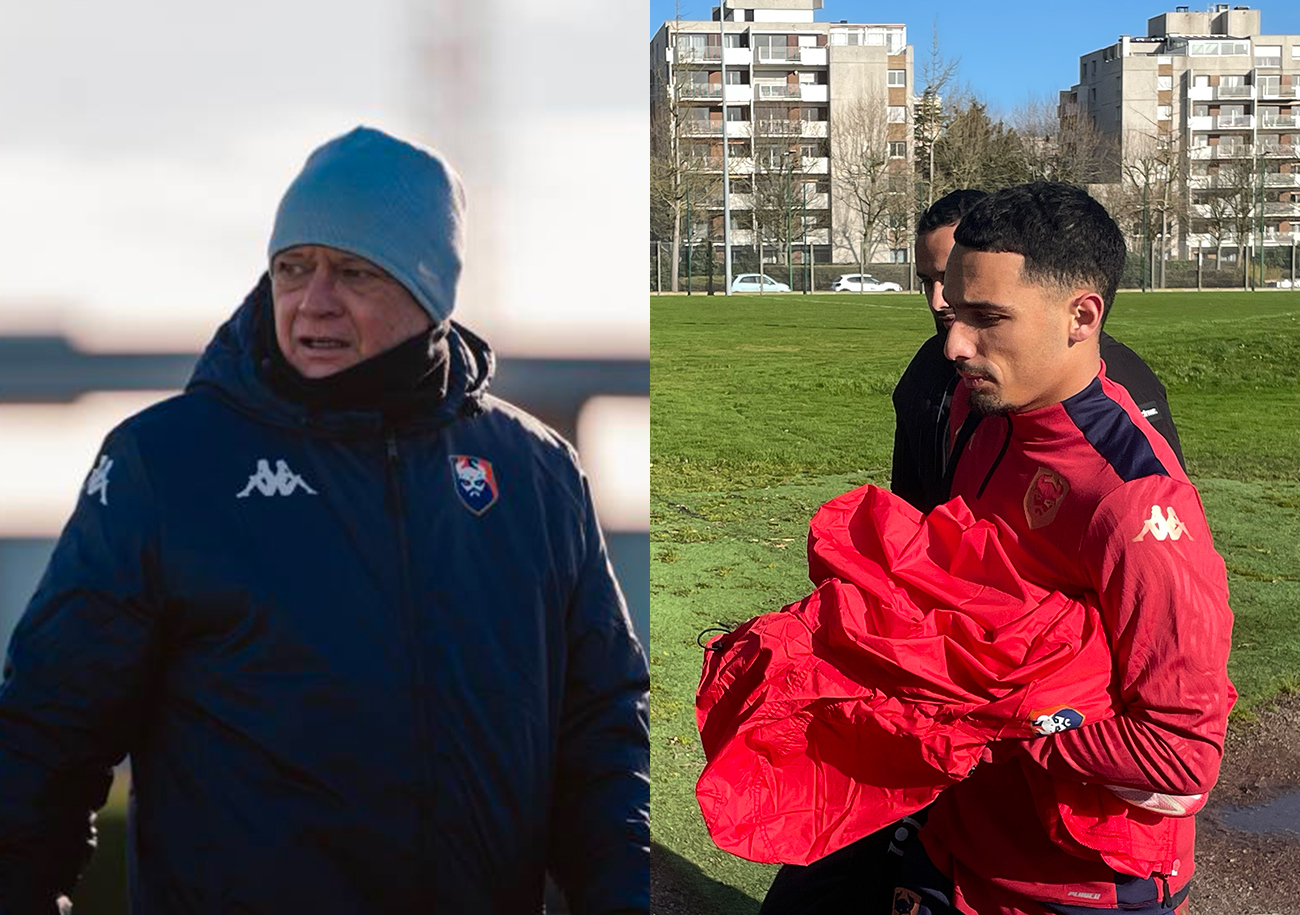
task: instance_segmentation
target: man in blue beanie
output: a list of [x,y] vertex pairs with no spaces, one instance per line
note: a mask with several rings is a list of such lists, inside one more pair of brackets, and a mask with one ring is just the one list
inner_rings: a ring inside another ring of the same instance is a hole
[[570,446],[540,422],[485,392],[494,364],[486,343],[451,320],[463,251],[463,195],[457,177],[436,155],[375,130],[360,127],[315,151],[280,203],[268,252],[270,270],[204,352],[184,393],[133,416],[110,433],[11,644],[0,696],[0,913],[58,912],[93,847],[93,813],[105,800],[115,764],[131,756],[130,881],[134,913],[540,913],[546,873],[552,873],[576,915],[649,912],[647,667],[611,571],[585,479]]

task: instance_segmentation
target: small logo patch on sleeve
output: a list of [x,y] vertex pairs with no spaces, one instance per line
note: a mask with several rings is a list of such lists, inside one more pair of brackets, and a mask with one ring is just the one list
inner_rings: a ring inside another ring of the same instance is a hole
[[1133,538],[1134,542],[1142,541],[1149,532],[1159,541],[1171,540],[1177,541],[1185,535],[1189,541],[1193,539],[1183,522],[1178,518],[1173,507],[1166,507],[1163,514],[1159,505],[1152,505],[1150,516],[1144,523],[1140,532]]

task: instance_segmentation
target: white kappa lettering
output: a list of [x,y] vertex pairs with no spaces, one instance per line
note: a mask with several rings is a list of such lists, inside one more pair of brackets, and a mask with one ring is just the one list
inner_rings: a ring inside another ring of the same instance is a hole
[[107,505],[107,490],[109,481],[108,475],[113,465],[113,460],[105,455],[101,455],[97,466],[91,470],[86,485],[86,495],[92,497],[98,494],[102,505]]
[[1169,539],[1176,541],[1186,534],[1189,540],[1193,539],[1184,524],[1176,515],[1173,507],[1167,507],[1163,516],[1159,505],[1153,505],[1150,517],[1145,521],[1142,531],[1132,540],[1135,542],[1143,540],[1147,533],[1152,533],[1160,542]]
[[307,494],[316,495],[316,491],[306,483],[300,475],[293,473],[283,459],[277,460],[275,473],[271,472],[268,459],[258,459],[255,473],[251,475],[245,488],[237,494],[236,498],[247,498],[254,489],[266,496],[280,495],[285,496],[293,494],[300,486]]

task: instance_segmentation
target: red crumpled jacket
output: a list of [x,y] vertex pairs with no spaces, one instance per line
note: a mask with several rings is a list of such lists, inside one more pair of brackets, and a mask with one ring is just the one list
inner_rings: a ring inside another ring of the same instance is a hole
[[928,805],[941,791],[971,773],[990,742],[1004,738],[1028,738],[1111,716],[1111,656],[1096,607],[1026,582],[1013,568],[990,521],[976,521],[959,498],[924,515],[886,491],[868,485],[827,502],[811,521],[808,552],[814,593],[778,612],[760,616],[709,643],[697,696],[697,720],[708,761],[695,792],[710,833],[719,848],[754,861],[807,864]]

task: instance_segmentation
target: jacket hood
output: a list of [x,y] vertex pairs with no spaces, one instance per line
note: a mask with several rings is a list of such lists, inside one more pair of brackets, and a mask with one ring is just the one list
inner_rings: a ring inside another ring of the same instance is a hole
[[377,434],[395,425],[416,430],[438,429],[460,415],[474,415],[482,411],[481,402],[495,369],[495,356],[485,340],[453,321],[448,333],[449,373],[445,398],[432,392],[423,407],[396,424],[385,417],[384,403],[377,403],[373,409],[357,410],[315,409],[279,394],[266,382],[267,358],[259,351],[258,338],[264,322],[270,320],[272,299],[269,275],[264,273],[242,304],[219,329],[199,359],[185,390],[189,392],[208,391],[255,420],[329,437]]

